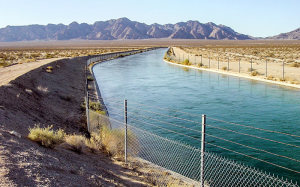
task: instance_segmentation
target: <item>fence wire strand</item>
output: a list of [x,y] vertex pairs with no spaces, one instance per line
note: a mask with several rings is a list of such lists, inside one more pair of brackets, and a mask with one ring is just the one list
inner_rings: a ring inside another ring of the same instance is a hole
[[[141,159],[140,166],[145,168],[145,165],[153,167],[153,174],[158,176],[155,178],[157,186],[167,186],[173,179],[170,178],[168,172],[176,172],[181,179],[189,179],[194,186],[199,186],[201,177],[201,169],[200,165],[201,161],[201,151],[198,149],[188,145],[159,136],[138,127],[134,125],[128,124],[128,130],[132,132],[135,136],[128,137],[129,157],[137,159]],[[298,185],[290,181],[287,181],[272,175],[228,159],[206,151],[204,154],[205,161],[204,170],[204,185],[207,186],[283,186],[289,186],[298,187]],[[109,120],[113,128],[124,128],[125,126],[124,122],[113,118],[98,114],[102,121]],[[276,166],[285,169],[289,169],[249,155],[248,155],[231,150],[224,147],[213,144],[209,142],[204,142],[209,145],[216,146],[223,149]],[[157,169],[165,172],[156,172]],[[199,142],[202,140],[194,138]],[[96,122],[96,126],[101,124]],[[143,160],[149,162],[143,162]]]

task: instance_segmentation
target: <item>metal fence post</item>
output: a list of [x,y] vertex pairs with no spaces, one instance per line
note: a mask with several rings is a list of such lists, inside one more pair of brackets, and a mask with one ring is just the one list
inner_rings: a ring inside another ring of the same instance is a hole
[[201,182],[200,180],[201,184],[201,187],[204,187],[204,166],[205,162],[204,158],[205,150],[205,137],[206,121],[206,115],[203,114],[202,117],[202,130],[201,134],[202,132],[201,141]]
[[125,147],[124,145],[125,151],[124,149],[125,153],[125,156],[124,154],[125,158],[125,163],[127,163],[127,101],[125,98],[124,103],[124,116],[125,130],[125,141],[124,139],[125,143]]
[[228,59],[228,66],[227,71],[229,71],[229,56]]
[[202,53],[201,56],[201,65],[203,65],[202,60]]
[[89,133],[90,131],[90,123],[89,108],[89,94],[87,89],[86,98],[86,108],[87,122],[87,127]]
[[265,72],[267,78],[267,58],[266,60],[266,74]]
[[240,62],[241,60],[239,58],[239,74],[240,72]]
[[209,66],[208,66],[210,69],[210,55],[209,58]]
[[218,71],[219,69],[219,56],[218,58]]
[[283,80],[282,78],[283,82],[285,78],[284,71],[284,59],[283,61],[283,73],[282,71],[283,75]]
[[252,68],[252,57],[251,60],[251,74],[253,69]]

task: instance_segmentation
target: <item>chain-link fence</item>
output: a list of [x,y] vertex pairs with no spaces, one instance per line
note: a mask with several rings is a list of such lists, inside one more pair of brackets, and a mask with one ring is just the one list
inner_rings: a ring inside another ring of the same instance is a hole
[[298,67],[294,67],[290,64],[283,60],[279,60],[278,62],[272,62],[266,58],[267,59],[262,60],[254,58],[250,58],[234,57],[220,56],[216,54],[206,55],[193,54],[185,52],[184,50],[177,48],[170,48],[171,51],[169,51],[166,57],[169,61],[186,65],[194,65],[203,68],[229,72],[242,74],[251,76],[256,77],[261,77],[268,80],[281,81],[286,83],[295,84],[300,84],[300,70]]
[[[181,142],[175,141],[154,133],[150,129],[141,128],[148,123],[139,124],[139,120],[135,120],[135,123],[127,123],[127,120],[120,122],[120,118],[110,117],[102,100],[98,87],[96,96],[88,92],[88,80],[87,82],[87,95],[86,99],[87,119],[88,129],[91,134],[100,134],[102,141],[107,143],[110,151],[117,154],[126,161],[128,166],[137,171],[147,178],[153,185],[162,186],[257,186],[298,186],[297,183],[291,182],[270,174],[242,164],[233,160],[228,159],[207,151],[202,151],[198,148],[187,145]],[[92,58],[87,63],[87,65],[97,62],[136,53],[137,51],[126,52],[107,54]],[[100,111],[96,111],[90,110],[89,101],[100,102],[102,107]],[[202,65],[208,68],[214,67],[213,62],[209,58],[208,64],[200,57],[195,57],[195,63],[199,60]],[[156,120],[148,124],[154,126],[161,122]],[[189,136],[189,135],[173,131],[172,133],[176,133],[181,136]],[[223,64],[219,62],[216,66],[220,70]],[[123,107],[119,105],[119,111],[123,111]],[[230,65],[227,61],[227,68],[230,70]],[[159,129],[161,130],[171,131],[165,128]],[[200,144],[205,141],[198,139]],[[107,140],[104,138],[114,135]],[[123,117],[126,119],[126,112]],[[175,58],[170,55],[169,58]],[[190,58],[189,62],[192,62]]]
[[[141,128],[136,124],[132,125],[107,116],[90,110],[90,119],[91,131],[95,133],[100,133],[103,126],[108,126],[114,129],[119,129],[124,135],[120,137],[124,143],[119,148],[124,149],[120,152],[125,156],[125,148],[127,151],[127,159],[129,164],[133,164],[138,168],[147,168],[145,173],[149,173],[154,185],[166,186],[171,184],[193,186],[279,186],[299,186],[291,182],[234,161],[217,155],[217,154],[205,151],[204,155],[203,176],[201,176],[201,150],[183,143],[168,139]],[[127,138],[125,135],[126,130],[124,129],[127,125]],[[203,183],[201,183],[201,177],[203,177]],[[127,140],[127,144],[125,143],[125,139]]]

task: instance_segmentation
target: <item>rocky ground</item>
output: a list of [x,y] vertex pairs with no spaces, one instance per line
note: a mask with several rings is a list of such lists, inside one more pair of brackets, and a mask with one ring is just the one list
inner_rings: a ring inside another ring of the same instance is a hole
[[[53,149],[45,148],[29,140],[27,136],[29,132],[28,128],[33,127],[37,124],[41,126],[53,125],[54,129],[62,128],[68,133],[84,134],[86,131],[83,112],[80,106],[84,99],[84,70],[86,57],[72,59],[63,59],[49,63],[46,63],[35,69],[27,69],[28,72],[24,71],[15,77],[7,84],[8,79],[1,83],[0,90],[0,186],[149,186],[141,174],[122,166],[115,164],[113,160],[101,153],[92,153],[86,152],[79,154],[59,146]],[[46,71],[47,66],[52,66],[54,70],[50,73]],[[21,68],[16,64],[14,68]],[[10,75],[8,72],[6,77]]]

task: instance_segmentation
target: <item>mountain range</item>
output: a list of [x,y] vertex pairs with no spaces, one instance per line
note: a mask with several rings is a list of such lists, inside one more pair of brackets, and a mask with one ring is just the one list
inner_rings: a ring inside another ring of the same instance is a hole
[[290,32],[284,33],[282,33],[278,35],[270,37],[267,37],[267,39],[291,39],[300,40],[300,28],[297,29]]
[[[38,25],[18,26],[9,26],[0,29],[0,41],[3,42],[19,41],[42,40],[69,40],[73,39],[92,40],[142,39],[162,38],[179,39],[203,39],[226,40],[250,40],[255,38],[250,36],[238,33],[229,27],[224,25],[218,25],[211,22],[205,24],[195,21],[180,22],[175,24],[163,24],[165,25],[155,24],[147,25],[147,24],[129,20],[128,18],[121,18],[117,19],[113,19],[106,21],[98,21],[93,24],[81,23],[73,22],[69,25],[59,24]],[[299,39],[299,28],[298,31],[298,35],[297,39]],[[281,38],[286,37],[286,35],[282,35]]]

